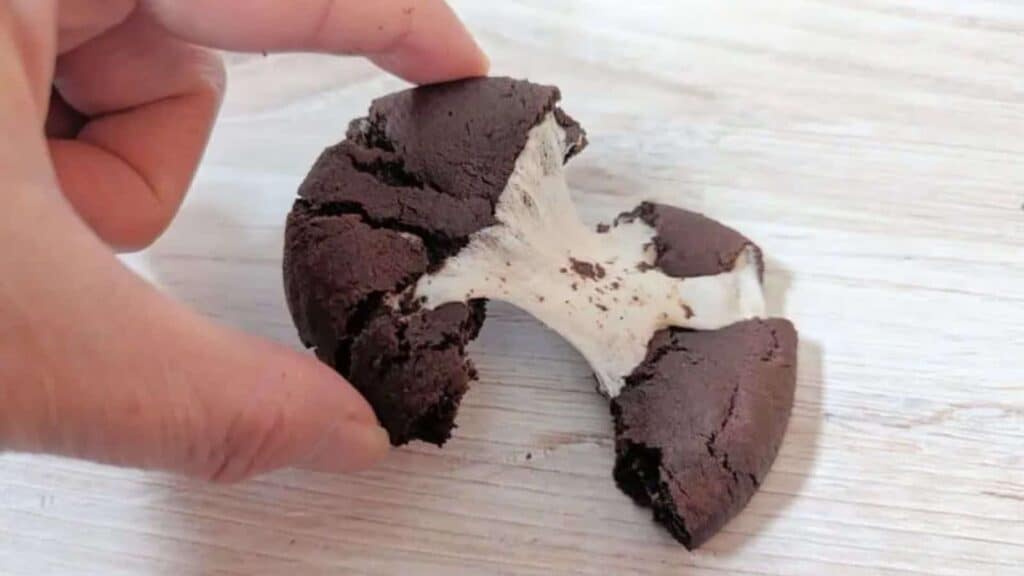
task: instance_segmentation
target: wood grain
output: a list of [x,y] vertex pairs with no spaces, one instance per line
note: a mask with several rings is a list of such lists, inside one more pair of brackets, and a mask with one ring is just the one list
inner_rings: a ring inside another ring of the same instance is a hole
[[[584,363],[564,342],[515,309],[497,304],[474,352],[482,378],[466,398],[455,440],[443,451],[419,445],[395,452],[380,469],[346,478],[287,471],[233,488],[212,488],[162,476],[14,454],[0,458],[0,574],[428,574],[947,575],[1024,574],[1024,5],[1016,1],[760,0],[513,0],[485,2],[454,2],[494,57],[495,72],[561,85],[568,109],[591,131],[592,147],[573,164],[570,176],[586,219],[595,222],[648,197],[700,210],[744,230],[770,254],[768,280],[773,310],[795,320],[803,337],[795,412],[781,454],[765,485],[742,514],[697,554],[684,551],[613,487],[610,418]],[[217,318],[295,346],[280,287],[281,227],[298,182],[321,148],[341,138],[348,119],[362,112],[371,98],[400,86],[359,61],[290,55],[231,58],[232,92],[195,189],[174,229],[152,249],[127,261],[164,289]]]

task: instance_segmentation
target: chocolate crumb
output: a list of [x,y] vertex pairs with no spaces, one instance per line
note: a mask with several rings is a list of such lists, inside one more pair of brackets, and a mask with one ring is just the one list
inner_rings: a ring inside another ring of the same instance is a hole
[[684,302],[680,301],[679,303],[681,307],[684,311],[684,313],[687,319],[690,319],[694,317],[694,313],[692,308]]
[[651,270],[655,268],[655,266],[646,262],[642,262],[636,265],[636,269],[641,272],[646,272]]
[[525,457],[525,458],[527,461],[532,460],[532,453],[530,452],[528,452]]
[[595,306],[599,309],[604,312],[606,312],[609,310],[608,307],[600,303],[597,303]]
[[538,296],[538,301],[542,303],[545,302],[545,297],[543,296]]
[[584,262],[570,257],[570,262],[572,270],[580,276],[586,279],[595,280],[599,280],[605,277],[606,273],[604,267],[597,263]]
[[609,224],[601,223],[597,225],[596,229],[597,233],[601,234],[605,234],[609,232],[610,228]]
[[617,281],[613,281],[610,286],[613,290],[618,290],[620,287],[621,286],[619,282]]
[[571,286],[572,290],[577,291],[578,289],[578,284],[574,282]]

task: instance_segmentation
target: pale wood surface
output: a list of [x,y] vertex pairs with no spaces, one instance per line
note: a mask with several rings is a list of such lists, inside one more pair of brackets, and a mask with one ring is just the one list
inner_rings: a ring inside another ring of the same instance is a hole
[[[380,469],[350,478],[286,472],[233,488],[217,489],[153,475],[16,455],[0,458],[0,574],[775,574],[1024,575],[1024,4],[1016,0],[635,0],[504,0],[455,3],[494,57],[495,71],[562,85],[566,107],[590,130],[593,145],[570,170],[585,216],[593,222],[649,196],[706,212],[749,233],[770,254],[768,281],[774,311],[794,319],[803,335],[799,384],[791,427],[773,471],[746,511],[698,553],[685,552],[613,487],[609,416],[584,364],[565,343],[514,309],[497,305],[474,352],[483,377],[465,399],[455,440],[443,451],[420,445],[395,452]],[[370,99],[400,85],[360,62],[301,56],[231,58],[232,91],[201,176],[175,228],[153,249],[128,261],[168,291],[220,319],[292,345],[297,342],[283,304],[279,270],[282,224],[297,183],[320,149],[340,138],[348,119],[362,112]]]

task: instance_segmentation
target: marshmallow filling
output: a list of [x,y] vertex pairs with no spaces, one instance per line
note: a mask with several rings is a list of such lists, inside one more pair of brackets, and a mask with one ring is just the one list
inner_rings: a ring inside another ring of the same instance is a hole
[[445,261],[439,270],[418,280],[412,295],[428,308],[478,299],[502,300],[525,310],[571,343],[586,359],[594,371],[602,393],[615,398],[625,385],[625,380],[645,359],[649,342],[656,332],[671,327],[712,330],[764,315],[765,309],[757,256],[752,246],[740,253],[731,270],[717,275],[682,279],[669,276],[656,268],[655,230],[641,220],[623,221],[601,233],[583,224],[577,213],[565,178],[564,161],[571,146],[552,112],[532,130],[496,207],[497,224],[476,232],[462,250]]

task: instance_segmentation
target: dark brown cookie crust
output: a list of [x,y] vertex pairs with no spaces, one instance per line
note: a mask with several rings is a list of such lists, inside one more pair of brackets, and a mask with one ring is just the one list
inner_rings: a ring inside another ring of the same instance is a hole
[[477,335],[484,318],[485,302],[480,300],[424,312],[409,303],[397,309],[388,302],[468,243],[471,234],[496,223],[494,209],[532,128],[551,112],[567,133],[570,157],[586,145],[584,131],[558,107],[559,89],[499,77],[428,86],[387,96],[373,102],[368,117],[351,122],[345,141],[324,151],[303,183],[287,224],[284,269],[287,300],[303,344],[316,350],[317,356],[351,381],[370,402],[396,446],[417,438],[440,445],[449,438],[458,404],[475,373],[464,348]]
[[617,458],[614,475],[619,487],[639,504],[652,507],[656,519],[667,527],[674,537],[690,549],[700,546],[746,505],[770,468],[780,446],[790,414],[795,386],[797,333],[787,320],[750,320],[713,332],[693,332],[676,329],[659,332],[651,342],[647,359],[629,378],[627,386],[611,405],[615,421]]
[[351,122],[345,141],[324,151],[299,189],[300,198],[311,210],[361,215],[368,225],[416,234],[425,241],[434,267],[464,246],[472,233],[496,223],[493,212],[532,128],[553,111],[573,144],[569,156],[586,147],[585,133],[573,119],[556,107],[561,95],[557,88],[503,78],[471,80],[428,86],[396,93],[374,101],[368,117]]
[[760,274],[763,280],[764,264],[760,248],[739,232],[701,214],[662,204],[645,202],[633,211],[622,214],[616,219],[616,224],[640,220],[656,230],[654,242],[657,255],[654,267],[670,276],[680,278],[714,275],[732,270],[738,257],[747,248],[753,248],[757,257]]

